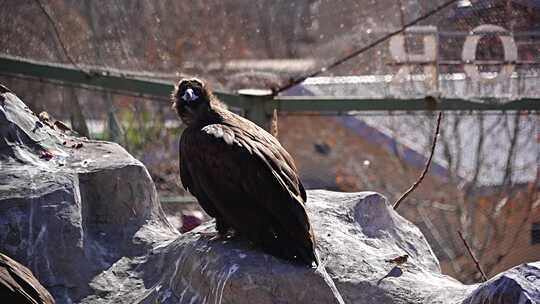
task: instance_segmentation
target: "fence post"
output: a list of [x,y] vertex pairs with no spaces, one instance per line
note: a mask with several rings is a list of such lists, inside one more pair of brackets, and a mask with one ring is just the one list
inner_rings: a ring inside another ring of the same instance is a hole
[[272,111],[268,111],[269,105],[272,103],[273,97],[269,91],[265,90],[259,90],[245,89],[238,92],[245,101],[245,117],[258,125],[268,131],[270,127],[272,115]]

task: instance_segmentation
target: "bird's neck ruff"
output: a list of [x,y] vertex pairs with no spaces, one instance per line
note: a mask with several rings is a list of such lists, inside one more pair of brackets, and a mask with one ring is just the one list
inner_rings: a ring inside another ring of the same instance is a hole
[[209,107],[200,112],[196,113],[183,112],[180,116],[181,120],[188,126],[203,126],[222,122],[224,113],[229,112],[224,104],[216,98],[212,96],[209,103]]

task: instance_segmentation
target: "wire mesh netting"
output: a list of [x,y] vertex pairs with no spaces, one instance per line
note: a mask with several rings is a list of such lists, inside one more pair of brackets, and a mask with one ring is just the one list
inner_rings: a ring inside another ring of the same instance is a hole
[[[185,76],[198,76],[208,81],[215,90],[234,94],[241,89],[271,89],[282,98],[335,98],[336,110],[322,110],[314,104],[309,110],[295,111],[283,103],[277,107],[278,138],[298,164],[302,180],[308,188],[321,188],[344,191],[376,190],[394,200],[416,180],[428,157],[436,118],[429,107],[417,112],[399,111],[343,111],[339,105],[352,98],[373,102],[431,98],[492,104],[505,104],[519,100],[539,101],[540,95],[540,4],[533,0],[423,1],[408,0],[362,1],[345,0],[251,1],[84,1],[0,0],[0,58],[65,64],[91,76],[94,70],[114,69],[125,77],[172,83]],[[403,215],[419,225],[433,245],[445,271],[467,282],[477,279],[455,232],[462,229],[491,274],[517,263],[538,258],[538,245],[531,237],[532,227],[540,221],[538,197],[539,132],[538,107],[522,107],[507,111],[484,111],[462,110],[445,113],[433,163],[426,180],[403,207]],[[10,88],[37,113],[46,111],[84,136],[118,142],[147,165],[162,197],[188,196],[181,186],[178,165],[178,139],[184,127],[170,108],[169,99],[163,96],[141,96],[104,88],[4,72],[0,64],[0,82]],[[170,208],[172,213],[184,207]]]

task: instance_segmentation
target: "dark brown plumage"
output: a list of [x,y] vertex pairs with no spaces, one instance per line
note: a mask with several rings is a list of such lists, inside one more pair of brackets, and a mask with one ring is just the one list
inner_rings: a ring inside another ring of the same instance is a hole
[[14,303],[21,304],[25,303],[40,304],[55,304],[54,300],[47,290],[38,282],[29,269],[10,258],[0,253],[0,298],[2,303]]
[[318,264],[314,247],[314,239],[309,220],[304,207],[306,200],[306,193],[298,177],[297,170],[291,157],[275,138],[252,122],[225,109],[200,80],[188,79],[179,82],[173,93],[174,108],[187,127],[182,134],[180,142],[180,170],[183,186],[195,196],[202,207],[208,214],[216,219],[216,227],[220,235],[225,235],[231,228],[237,234],[248,239],[265,252],[280,258],[306,265]]

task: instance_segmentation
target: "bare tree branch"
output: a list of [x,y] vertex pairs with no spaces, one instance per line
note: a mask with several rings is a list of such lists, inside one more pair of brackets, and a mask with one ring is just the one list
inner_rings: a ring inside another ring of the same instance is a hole
[[430,219],[424,207],[420,205],[417,205],[417,209],[420,216],[423,222],[426,226],[433,237],[437,244],[445,254],[447,256],[451,266],[456,273],[462,272],[462,270],[459,264],[455,262],[456,255],[449,244],[447,242],[442,236],[440,232]]
[[462,146],[462,141],[460,129],[460,125],[462,122],[462,117],[455,114],[454,118],[453,129],[453,133],[452,135],[457,143],[455,144],[456,150],[455,155],[456,153],[454,164],[456,165],[453,169],[455,177],[459,176],[459,167],[462,163],[461,158],[462,160],[462,155],[463,151]]
[[[466,237],[478,235],[475,232],[475,225],[473,225],[473,221],[476,217],[478,207],[476,203],[466,200],[470,198],[473,191],[476,187],[478,183],[478,179],[483,165],[483,156],[482,151],[484,143],[484,118],[482,114],[478,116],[479,129],[474,166],[474,172],[471,181],[466,184],[463,195],[463,208],[465,209],[462,215],[462,231],[464,231]],[[479,248],[471,237],[473,249],[481,255],[484,248]]]
[[[392,146],[392,150],[394,153],[396,159],[398,160],[400,172],[402,175],[406,175],[408,171],[409,168],[404,158],[401,146],[396,142],[394,142]],[[401,134],[399,131],[399,127],[401,124],[401,122],[397,120],[395,115],[392,115],[392,112],[388,112],[390,116],[391,122],[388,127],[391,133],[393,138],[400,138]]]
[[466,248],[472,259],[475,263],[478,270],[482,276],[484,282],[487,281],[487,278],[479,263],[475,257],[471,249],[466,241],[463,236],[461,232],[462,231],[458,231],[459,236],[463,242]]
[[439,112],[436,125],[436,129],[433,138],[430,156],[429,157],[427,161],[423,171],[418,179],[406,192],[402,194],[400,198],[394,203],[393,208],[397,209],[402,201],[420,185],[429,169],[434,153],[436,145],[440,130],[440,125],[442,117],[442,112]]
[[510,145],[506,161],[505,169],[505,173],[503,179],[503,185],[507,186],[512,184],[512,179],[513,165],[516,149],[516,145],[520,129],[519,127],[521,115],[518,113],[515,114],[513,134],[511,134]]
[[482,152],[484,141],[484,117],[482,114],[478,116],[479,130],[479,134],[478,141],[476,149],[476,153],[475,168],[472,180],[467,189],[468,193],[469,192],[475,187],[478,180],[483,163],[483,157]]
[[456,174],[454,169],[454,158],[452,154],[449,140],[446,135],[448,131],[443,128],[441,131],[440,141],[442,142],[443,152],[443,154],[446,160],[448,169],[448,177],[451,183],[455,184],[455,178]]
[[540,179],[540,174],[537,174],[536,178],[531,184],[530,188],[527,194],[529,198],[527,202],[528,206],[524,213],[526,215],[518,225],[517,228],[509,239],[511,240],[509,245],[507,247],[502,253],[498,255],[496,260],[494,264],[489,266],[490,268],[497,265],[501,261],[508,255],[510,254],[515,245],[519,238],[519,235],[523,230],[531,218],[533,214],[534,204],[537,199],[538,195],[538,183]]

